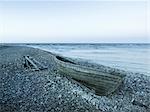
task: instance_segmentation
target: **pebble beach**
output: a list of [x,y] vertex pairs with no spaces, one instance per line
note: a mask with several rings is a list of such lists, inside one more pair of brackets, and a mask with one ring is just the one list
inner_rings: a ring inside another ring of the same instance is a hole
[[[113,93],[106,96],[99,96],[94,93],[94,91],[90,90],[86,87],[70,78],[58,73],[56,67],[56,63],[53,58],[54,54],[53,53],[35,48],[21,46],[17,46],[1,45],[0,48],[0,112],[150,112],[150,76],[138,73],[134,73],[117,69],[102,65],[88,62],[84,60],[77,60],[72,58],[71,60],[83,66],[88,66],[94,69],[98,69],[104,72],[113,74],[117,73],[121,74],[125,76],[124,80],[118,89]],[[29,55],[33,57],[49,69],[39,71],[35,71],[29,68],[24,68],[24,61],[23,56],[27,56],[25,55]]]

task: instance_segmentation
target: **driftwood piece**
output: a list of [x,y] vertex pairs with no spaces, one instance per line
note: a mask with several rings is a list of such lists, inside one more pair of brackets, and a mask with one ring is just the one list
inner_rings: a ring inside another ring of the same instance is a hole
[[25,67],[31,68],[37,71],[47,69],[47,67],[46,67],[42,64],[33,58],[29,56],[24,56],[25,60]]
[[61,74],[65,74],[63,75],[69,76],[73,79],[79,82],[89,88],[93,90],[94,90],[97,95],[107,95],[115,91],[119,86],[122,83],[124,76],[120,74],[111,74],[102,72],[97,70],[90,67],[82,66],[74,63],[69,60],[65,59],[64,57],[56,56],[55,61],[56,59],[58,70],[58,72]]
[[39,70],[39,69],[35,63],[31,60],[29,56],[24,56],[25,60],[25,65],[28,67],[34,67],[35,70]]

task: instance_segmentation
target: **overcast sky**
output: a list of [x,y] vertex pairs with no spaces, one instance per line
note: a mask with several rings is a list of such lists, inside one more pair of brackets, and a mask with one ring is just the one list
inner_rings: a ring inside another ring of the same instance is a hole
[[44,42],[48,43],[55,42],[77,42],[75,43],[82,42],[121,42],[150,42],[149,38],[150,36],[150,12],[147,12],[150,10],[150,6],[148,2],[150,0],[113,0],[85,1],[87,0],[74,2],[73,0],[69,1],[60,0],[62,1],[43,1],[29,0],[20,2],[11,0],[7,0],[7,2],[0,0],[0,42],[4,43],[11,42]]

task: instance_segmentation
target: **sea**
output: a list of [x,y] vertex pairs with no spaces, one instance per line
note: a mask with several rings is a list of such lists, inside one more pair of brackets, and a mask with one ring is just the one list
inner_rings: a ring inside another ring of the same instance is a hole
[[145,74],[150,76],[150,44],[145,44],[139,43],[141,44],[135,43],[127,43],[129,44],[121,43],[97,43],[54,43],[41,43],[37,44],[33,43],[34,44],[30,43],[31,44],[24,44],[27,46],[33,47],[59,54],[60,55],[76,59],[81,59],[85,60],[89,62],[95,63],[107,66],[132,72],[137,73]]

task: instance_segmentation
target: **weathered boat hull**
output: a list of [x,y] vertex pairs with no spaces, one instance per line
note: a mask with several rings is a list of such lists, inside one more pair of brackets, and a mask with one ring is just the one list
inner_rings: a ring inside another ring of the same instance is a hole
[[69,76],[73,79],[81,83],[91,89],[95,91],[96,94],[101,95],[107,95],[115,91],[119,86],[122,83],[123,79],[124,76],[116,74],[112,73],[114,74],[105,73],[98,70],[94,69],[90,67],[82,66],[73,62],[70,61],[64,58],[65,57],[56,56],[56,58],[55,58],[57,63],[58,71],[61,74],[65,74],[63,75]]

